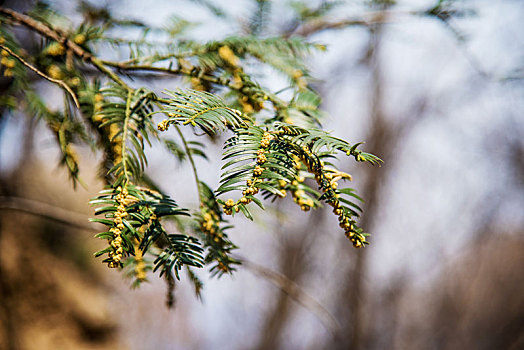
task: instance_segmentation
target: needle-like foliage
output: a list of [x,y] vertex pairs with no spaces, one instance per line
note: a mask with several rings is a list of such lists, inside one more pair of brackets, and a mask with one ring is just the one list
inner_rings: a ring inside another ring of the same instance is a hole
[[[253,220],[253,210],[262,210],[274,201],[288,197],[304,211],[329,205],[348,239],[358,248],[368,245],[367,236],[357,224],[361,200],[352,188],[342,187],[342,181],[351,181],[351,176],[337,168],[337,159],[351,159],[376,165],[381,159],[358,149],[359,143],[352,144],[322,130],[321,98],[313,88],[306,60],[311,52],[326,49],[322,45],[294,36],[261,36],[268,28],[266,14],[272,9],[269,3],[258,1],[254,16],[245,27],[249,35],[227,37],[220,40],[198,42],[185,35],[194,25],[181,17],[171,17],[165,26],[152,27],[138,21],[112,18],[109,11],[84,3],[79,7],[85,21],[77,26],[50,6],[41,4],[24,14],[0,6],[0,46],[2,73],[10,82],[0,101],[0,106],[9,110],[22,110],[29,116],[45,123],[55,136],[61,155],[60,161],[68,170],[75,184],[79,181],[83,164],[73,148],[85,145],[100,155],[100,175],[107,185],[90,203],[96,207],[93,221],[105,225],[105,230],[95,235],[107,242],[106,247],[94,254],[110,267],[124,270],[134,278],[134,286],[147,280],[148,273],[156,272],[167,281],[170,291],[184,270],[199,296],[203,285],[194,269],[209,266],[211,275],[220,276],[233,273],[240,262],[232,253],[237,247],[230,238],[232,226],[226,218],[239,212]],[[198,207],[191,210],[178,206],[147,173],[148,148],[160,146],[178,162],[189,162],[198,190]],[[195,157],[209,158],[210,140],[223,143],[222,166],[218,188],[214,189],[200,181]],[[63,107],[52,109],[39,94],[34,82],[39,80],[63,90]],[[16,38],[15,29],[20,26],[39,39],[29,55]],[[276,92],[263,86],[265,67],[284,78],[286,86]],[[320,19],[331,7],[322,7],[315,10],[293,4],[303,21]],[[226,13],[208,1],[196,1],[222,19],[230,19]],[[101,58],[109,49],[126,56],[114,61]],[[121,30],[130,28],[139,36],[120,37]],[[191,131],[201,139],[188,141],[187,136]],[[168,77],[182,78],[177,80],[159,80]],[[158,84],[148,84],[149,79],[155,80]]]

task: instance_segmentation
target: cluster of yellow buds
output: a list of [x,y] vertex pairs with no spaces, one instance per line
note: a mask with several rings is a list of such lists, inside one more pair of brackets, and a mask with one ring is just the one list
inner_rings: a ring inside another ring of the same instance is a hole
[[165,120],[164,120],[159,123],[158,123],[157,127],[159,131],[163,131],[162,132],[167,130],[169,125],[169,121],[167,119]]
[[[244,83],[241,76],[238,73],[234,74],[229,85],[233,88],[239,90],[241,90],[244,84]],[[241,99],[241,103],[243,102]]]
[[12,77],[13,75],[13,67],[14,69],[16,63],[14,59],[12,58],[7,58],[10,56],[8,52],[9,51],[3,50],[1,52],[1,57],[0,62],[5,68],[3,75],[6,77]]
[[68,165],[70,169],[78,171],[78,158],[77,154],[71,144],[67,144],[63,149],[63,153],[65,157],[67,164]]
[[309,211],[314,205],[314,201],[310,198],[305,196],[305,191],[299,188],[299,185],[305,181],[304,177],[299,176],[294,180],[291,183],[292,193],[293,197],[293,201],[298,204],[303,211]]
[[297,69],[293,72],[292,76],[296,83],[299,90],[305,90],[307,86],[307,81],[304,77],[304,75],[303,71]]
[[236,213],[237,212],[240,210],[233,199],[228,199],[224,204],[223,208],[226,215],[231,215],[234,209]]
[[[120,130],[119,126],[115,123],[110,123],[107,127],[108,138],[111,143],[111,149],[113,153],[113,158],[114,164],[119,164],[122,160],[122,137],[117,135],[119,134]],[[95,102],[94,107],[95,113],[92,119],[96,122],[100,123],[104,121],[104,116],[105,115],[98,113],[102,111],[104,98],[102,94],[96,93],[94,98]]]
[[246,197],[247,196],[252,195],[256,195],[259,191],[258,187],[256,187],[255,184],[262,181],[258,179],[249,179],[245,182],[248,187],[243,191],[243,197],[239,201],[243,204],[247,204],[251,202],[251,199]]
[[[119,164],[122,160],[122,136],[115,136],[120,132],[119,126],[115,123],[111,123],[104,128],[107,133],[107,137],[111,144],[111,148],[113,155],[113,160],[114,164]],[[97,124],[101,124],[105,121],[105,117],[103,113],[104,101],[104,96],[100,93],[96,93],[94,96],[94,104],[93,102],[94,113],[92,117],[93,122]]]
[[365,157],[359,152],[361,151],[355,150],[348,150],[346,153],[347,156],[354,156],[356,160],[360,162],[364,162],[367,161]]
[[238,67],[239,63],[239,59],[231,49],[229,46],[225,45],[226,46],[221,46],[218,50],[218,54],[220,58],[229,64],[234,67]]
[[[134,247],[135,257],[135,263],[134,274],[136,279],[140,281],[144,281],[145,280],[147,276],[146,271],[146,265],[143,258],[143,254],[142,250],[139,249],[140,244],[138,240],[135,239]],[[147,226],[148,225],[143,225],[144,231]]]
[[262,148],[257,151],[257,156],[256,160],[258,164],[264,164],[267,160],[266,155],[265,157],[266,150]]
[[66,49],[65,48],[61,43],[57,42],[53,42],[46,48],[45,53],[51,56],[61,56],[65,54],[66,53]]
[[338,216],[339,226],[345,231],[345,235],[350,239],[354,247],[359,248],[363,247],[366,242],[365,240],[365,236],[355,230],[355,223],[346,213],[339,199],[340,195],[335,191],[337,187],[337,181],[342,178],[351,179],[350,175],[342,172],[335,169],[325,168],[324,163],[317,158],[310,152],[308,147],[304,146],[302,149],[302,160],[307,167],[309,171],[315,175],[315,179],[320,188],[325,194],[327,196],[326,200],[329,205],[333,207],[333,213]]
[[123,219],[129,214],[126,211],[126,206],[128,203],[128,191],[126,187],[119,186],[117,189],[118,195],[116,196],[116,200],[119,204],[116,211],[114,215],[114,220],[115,227],[112,227],[109,231],[113,234],[113,238],[110,242],[112,249],[108,254],[109,258],[112,260],[107,263],[110,268],[116,268],[121,266],[121,261],[124,252],[122,244],[123,240],[122,236],[122,232],[125,227],[123,223]]
[[262,100],[257,99],[256,96],[251,96],[249,97],[245,95],[243,95],[239,100],[241,105],[242,105],[243,112],[247,114],[252,113],[255,111],[259,111],[264,108],[264,100],[268,100],[267,99],[267,96],[263,96],[266,98]]
[[78,44],[79,45],[83,45],[86,41],[87,38],[85,34],[81,33],[77,34],[76,34],[73,39],[74,43]]
[[217,265],[218,269],[223,272],[229,272],[229,270],[228,266],[223,263],[220,260]]
[[262,148],[266,149],[269,147],[270,143],[274,138],[274,137],[271,133],[267,132],[266,131],[263,135],[261,142],[261,144],[260,144]]
[[253,170],[253,175],[255,179],[254,180],[248,179],[246,183],[248,187],[243,194],[246,195],[253,195],[258,193],[258,188],[254,185],[262,180],[258,179],[262,174],[264,169],[263,165],[267,162],[266,154],[268,153],[268,149],[270,145],[270,141],[274,139],[274,136],[268,132],[264,132],[263,136],[261,140],[260,147],[257,151],[256,163],[258,163]]
[[[257,164],[253,170],[253,179],[248,179],[246,182],[247,188],[243,192],[243,196],[237,203],[232,199],[227,200],[223,206],[225,215],[231,215],[233,211],[239,212],[238,203],[243,204],[249,204],[252,200],[247,196],[251,196],[257,194],[259,190],[256,184],[263,181],[260,177],[264,170],[263,164],[267,162],[266,154],[268,153],[268,149],[271,141],[275,138],[271,133],[265,132],[261,140],[260,144],[261,148],[257,150],[257,154],[256,161]],[[285,191],[282,191],[282,196],[285,196]]]
[[298,190],[293,193],[293,198],[296,203],[300,206],[301,210],[305,211],[309,211],[314,205],[314,201],[310,198],[304,197],[303,198],[304,192],[303,190]]
[[351,181],[352,180],[352,176],[351,175],[333,168],[328,168],[326,167],[324,168],[325,172],[325,177],[329,182],[331,186],[333,189],[337,189],[339,180],[343,179]]
[[96,93],[94,96],[94,101],[93,105],[94,113],[92,118],[94,122],[100,123],[103,121],[103,117],[105,117],[101,113],[103,109],[104,101],[104,96],[100,93]]
[[[189,101],[193,104],[188,103],[185,105],[175,105],[175,111],[168,113],[168,117],[173,118],[178,115],[175,113],[180,113],[184,110],[191,110],[195,112],[190,118],[183,122],[183,125],[191,124],[192,126],[196,126],[195,119],[203,113],[203,112],[199,110],[199,105],[203,103],[202,99],[197,97],[193,100]],[[157,127],[159,131],[165,131],[168,129],[170,122],[167,118],[159,123],[158,122]],[[214,109],[216,108],[211,108]]]
[[214,212],[210,210],[204,210],[202,218],[201,227],[202,232],[210,236],[215,243],[219,243],[223,237],[223,233],[220,231],[219,226],[220,219],[218,215]]
[[58,79],[59,80],[63,78],[63,73],[60,67],[54,64],[51,64],[47,69],[48,76],[54,79]]
[[339,225],[345,232],[346,237],[353,243],[354,247],[359,248],[363,247],[365,242],[365,238],[361,233],[356,232],[355,227],[355,222],[348,217],[345,213],[340,203],[341,202],[337,200],[330,203],[333,207],[333,213],[338,216],[339,221]]
[[278,181],[279,186],[282,197],[286,197],[286,189],[288,186],[288,185],[287,181],[281,179],[281,180]]
[[207,90],[206,87],[198,77],[193,77],[189,79],[193,90],[201,91],[205,91]]
[[122,160],[122,137],[120,136],[116,136],[119,132],[120,131],[118,125],[115,123],[113,123],[109,125],[109,139],[111,142],[111,147],[113,154],[114,160],[114,164],[119,164]]
[[78,77],[71,77],[73,78],[69,79],[69,85],[74,86],[72,87],[76,87],[80,85],[81,81],[82,80]]
[[263,168],[258,165],[254,168],[253,173],[253,175],[256,177],[258,177],[262,175],[263,169]]
[[244,95],[240,100],[240,105],[241,103],[243,112],[247,114],[252,113],[256,110],[255,109],[251,103],[250,104],[249,99],[248,97]]

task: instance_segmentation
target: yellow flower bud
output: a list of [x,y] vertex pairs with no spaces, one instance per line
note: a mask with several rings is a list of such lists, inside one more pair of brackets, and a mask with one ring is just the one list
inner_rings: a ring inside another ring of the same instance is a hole
[[96,93],[98,94],[95,94],[94,98],[95,102],[103,102],[104,98],[104,96],[100,93]]
[[294,79],[297,79],[303,76],[303,72],[302,71],[297,69],[298,70],[293,71],[293,74],[292,75]]
[[157,126],[158,130],[161,131],[165,131],[167,130],[169,125],[169,121],[168,120],[164,120],[160,122]]
[[11,59],[8,59],[6,63],[5,64],[6,67],[9,68],[14,68],[15,66],[15,60]]
[[220,57],[221,58],[225,61],[231,65],[235,67],[239,65],[239,59],[234,53],[228,46],[223,46],[219,48],[218,53]]
[[258,176],[257,177],[261,175],[263,171],[263,167],[262,169],[261,167],[257,165],[254,169],[253,172],[254,176]]
[[81,33],[74,36],[73,40],[76,44],[80,45],[84,44],[86,40],[86,36],[83,34]]
[[61,44],[57,42],[53,42],[47,47],[46,52],[48,55],[53,56],[60,56],[65,54],[65,47]]
[[80,78],[76,77],[74,77],[70,80],[70,84],[73,86],[78,86],[81,82]]
[[55,79],[62,79],[63,75],[61,70],[59,66],[52,64],[54,65],[49,66],[47,70],[48,75],[52,78]]

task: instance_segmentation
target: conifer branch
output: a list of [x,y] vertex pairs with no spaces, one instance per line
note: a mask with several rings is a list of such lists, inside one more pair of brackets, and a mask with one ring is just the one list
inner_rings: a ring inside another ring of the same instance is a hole
[[80,105],[78,99],[72,89],[62,80],[52,78],[45,74],[25,60],[20,56],[15,53],[10,49],[4,45],[0,43],[0,48],[4,50],[20,62],[29,69],[41,77],[49,81],[58,85],[64,89],[72,98],[77,108],[80,108]]
[[[108,186],[89,202],[96,206],[94,222],[103,223],[105,230],[95,235],[109,243],[97,253],[109,267],[122,269],[130,266],[137,285],[146,279],[146,271],[153,270],[166,277],[172,287],[181,269],[211,265],[210,274],[217,277],[233,272],[241,260],[234,257],[231,252],[237,248],[228,236],[229,223],[224,216],[242,212],[248,219],[254,219],[248,207],[252,202],[264,210],[263,200],[283,199],[289,193],[304,212],[326,203],[331,206],[346,234],[357,248],[364,246],[366,236],[353,219],[359,216],[360,209],[353,199],[361,200],[351,188],[336,188],[342,180],[349,180],[351,176],[338,170],[330,161],[340,151],[360,162],[379,163],[379,157],[358,150],[359,143],[353,145],[322,130],[320,123],[323,115],[320,96],[308,85],[311,81],[305,59],[311,51],[326,48],[322,45],[310,43],[301,38],[237,36],[201,43],[186,40],[173,32],[168,32],[174,43],[163,46],[139,40],[104,39],[103,29],[84,24],[67,30],[56,28],[52,10],[32,17],[0,6],[0,14],[11,28],[0,27],[0,47],[40,77],[59,85],[72,96],[79,113],[72,113],[71,106],[65,98],[63,111],[52,112],[33,90],[24,70],[11,59],[3,58],[4,75],[16,77],[6,99],[22,90],[29,114],[43,117],[55,133],[64,156],[63,161],[75,177],[79,169],[70,144],[74,142],[100,146],[105,155],[102,166]],[[156,126],[162,132],[173,124],[180,139],[181,145],[169,140],[160,140],[177,158],[188,158],[197,188],[199,210],[191,212],[178,206],[175,201],[159,191],[157,185],[144,174],[148,159],[145,148],[151,137],[159,137],[151,117],[162,112],[167,117]],[[186,140],[180,126],[202,130],[212,138],[225,131],[233,135],[224,143],[223,164],[219,189],[213,190],[200,180],[194,156],[207,157],[203,143]],[[259,266],[250,265],[251,270],[270,280],[300,303],[312,310],[328,329],[337,329],[330,314],[292,282]],[[189,78],[192,89],[166,90],[167,98],[160,98],[146,86],[130,87],[123,78],[133,72],[147,72],[156,77],[176,76]],[[43,41],[37,67],[15,54],[21,48],[12,32],[12,25],[21,25],[52,42]],[[289,99],[260,86],[246,68],[253,64],[271,68],[289,80]],[[105,42],[128,43],[130,59],[121,61],[101,60],[91,44]],[[82,61],[98,71],[105,84],[87,79],[80,68]],[[177,221],[183,233],[168,233],[160,220],[165,215]],[[216,197],[234,191],[242,194],[241,198],[223,200]],[[189,275],[197,293],[203,285],[189,269]],[[316,27],[320,30],[351,24],[347,23]],[[179,216],[192,216],[189,226]],[[150,28],[139,23],[145,35]],[[69,84],[56,78],[65,75]],[[256,28],[263,28],[262,18]],[[97,131],[87,130],[85,123]]]
[[[198,67],[193,67],[189,69],[182,67],[177,68],[153,66],[149,64],[141,64],[139,65],[133,64],[137,59],[119,62],[105,60],[100,61],[100,63],[109,66],[125,71],[142,71],[158,73],[163,73],[178,76],[183,76],[197,78],[203,81],[213,84],[226,87],[234,91],[242,92],[245,91],[245,86],[237,84],[229,78],[218,77],[208,74],[203,73],[202,69]],[[281,109],[287,108],[288,104],[283,100],[279,98],[274,94],[268,92],[264,92],[266,97],[276,108]]]
[[123,87],[129,90],[130,88],[124,81],[108,68],[96,57],[72,41],[68,39],[66,35],[60,31],[49,26],[28,16],[7,8],[0,7],[0,14],[2,14],[10,17],[19,23],[37,32],[42,35],[51,39],[59,43],[71,51],[77,56],[86,62],[90,63],[96,67],[101,72]]

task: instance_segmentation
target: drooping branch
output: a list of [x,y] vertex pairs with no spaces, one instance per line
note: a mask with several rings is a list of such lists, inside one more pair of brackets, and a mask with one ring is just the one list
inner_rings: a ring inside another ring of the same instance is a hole
[[60,86],[69,93],[73,100],[77,108],[80,108],[80,105],[78,99],[73,91],[63,80],[55,79],[47,75],[39,70],[7,47],[1,44],[0,43],[0,48],[6,51],[10,55],[15,58],[25,66],[32,71],[41,77],[47,80]]
[[91,231],[99,229],[99,224],[87,221],[87,215],[62,208],[47,203],[25,198],[0,196],[0,210],[12,210],[26,213],[42,217],[67,225],[92,232]]
[[0,13],[11,18],[15,21],[38,33],[63,45],[66,49],[72,51],[77,56],[86,62],[90,63],[94,66],[101,72],[105,74],[118,84],[129,89],[130,89],[128,85],[110,69],[105,66],[99,59],[74,42],[68,39],[66,34],[63,33],[59,30],[51,27],[28,16],[7,8],[0,7]]
[[316,300],[304,291],[299,285],[282,274],[260,265],[238,256],[238,258],[245,268],[269,281],[298,303],[313,313],[332,334],[335,335],[340,331],[340,326],[333,316]]

